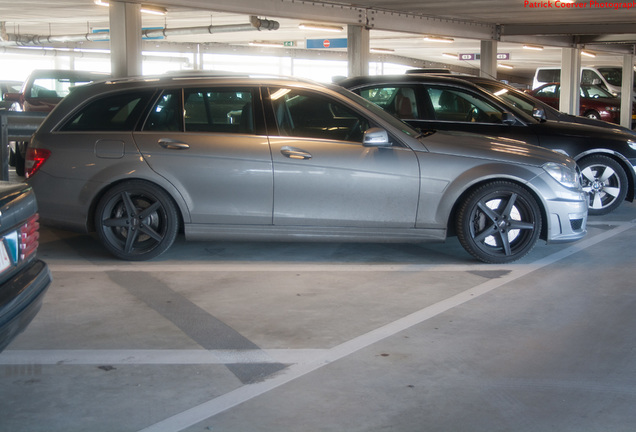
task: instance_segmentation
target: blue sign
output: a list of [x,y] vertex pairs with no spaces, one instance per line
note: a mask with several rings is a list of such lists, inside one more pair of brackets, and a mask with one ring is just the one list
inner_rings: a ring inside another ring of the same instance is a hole
[[336,38],[332,39],[328,38],[322,39],[306,39],[306,48],[308,49],[347,48],[347,38]]

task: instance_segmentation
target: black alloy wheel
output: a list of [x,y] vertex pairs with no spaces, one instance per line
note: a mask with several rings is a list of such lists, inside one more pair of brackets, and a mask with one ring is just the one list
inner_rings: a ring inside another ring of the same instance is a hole
[[95,217],[95,225],[99,239],[112,254],[121,259],[139,261],[151,259],[165,252],[173,243],[178,232],[179,222],[176,206],[169,195],[161,189],[145,181],[129,181],[115,186],[104,194],[97,207]]
[[528,190],[514,183],[505,181],[498,181],[486,184],[473,191],[460,206],[457,221],[457,234],[461,244],[474,257],[486,263],[507,263],[520,259],[532,250],[538,239],[541,231],[542,221],[540,208],[536,200]]

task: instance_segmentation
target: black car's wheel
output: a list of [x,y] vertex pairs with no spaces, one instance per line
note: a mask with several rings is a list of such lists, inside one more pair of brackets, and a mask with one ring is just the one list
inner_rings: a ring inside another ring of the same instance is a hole
[[528,253],[535,245],[541,231],[542,218],[538,203],[531,193],[522,187],[513,183],[504,181],[499,181],[486,184],[473,191],[460,206],[457,221],[457,232],[461,245],[474,257],[484,262],[491,263],[507,263],[519,259]]
[[600,120],[601,118],[600,114],[596,111],[592,110],[585,113],[584,116],[591,119],[595,119]]
[[599,155],[594,155],[585,158],[578,161],[582,176],[582,182],[584,191],[589,194],[589,205],[588,212],[592,215],[601,215],[609,213],[617,208],[625,199],[628,187],[628,182],[626,173],[619,163],[610,157]]
[[179,225],[179,220],[176,207],[171,198],[161,189],[149,183],[142,181],[129,181],[118,185],[109,190],[100,201],[97,207],[95,217],[95,224],[98,236],[104,245],[112,254],[121,259],[139,261],[154,258],[167,250],[175,240]]

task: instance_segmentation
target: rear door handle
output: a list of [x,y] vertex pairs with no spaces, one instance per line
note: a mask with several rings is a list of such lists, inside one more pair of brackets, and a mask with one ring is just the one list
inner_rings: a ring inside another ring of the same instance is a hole
[[281,154],[282,154],[286,157],[293,159],[300,159],[304,160],[313,158],[312,157],[312,155],[308,152],[297,149],[290,147],[285,147],[281,148]]
[[183,150],[188,149],[190,148],[189,144],[183,142],[170,139],[160,139],[158,142],[160,146],[167,149],[178,150]]

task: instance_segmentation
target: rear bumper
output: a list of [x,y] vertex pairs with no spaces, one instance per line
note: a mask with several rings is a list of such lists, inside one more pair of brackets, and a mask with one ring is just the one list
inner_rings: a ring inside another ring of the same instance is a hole
[[41,307],[44,295],[52,280],[50,271],[46,263],[40,260],[36,260],[1,286],[4,301],[0,307],[0,352],[4,349],[12,340],[24,330],[37,314]]

